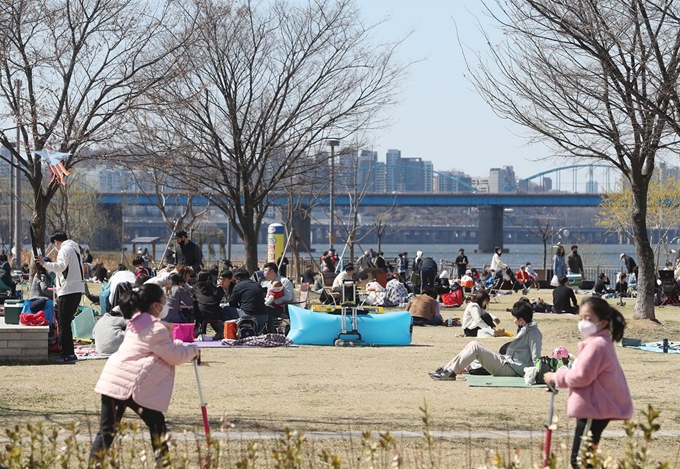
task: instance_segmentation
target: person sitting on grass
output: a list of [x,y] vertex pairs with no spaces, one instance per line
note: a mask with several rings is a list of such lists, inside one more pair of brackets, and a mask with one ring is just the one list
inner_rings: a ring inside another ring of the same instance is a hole
[[542,335],[536,322],[533,321],[533,312],[530,304],[524,301],[518,301],[513,306],[511,312],[514,322],[518,329],[518,333],[512,342],[508,344],[504,354],[497,354],[480,342],[476,341],[469,342],[460,353],[447,364],[428,374],[433,380],[455,380],[457,374],[459,374],[475,360],[479,361],[483,368],[492,375],[515,377],[524,375],[524,368],[534,366],[536,360],[541,357]]
[[423,294],[413,297],[405,308],[412,316],[414,325],[431,325],[436,326],[444,324],[440,312],[440,306],[436,299],[437,295],[436,291],[430,287],[424,287]]
[[559,285],[553,291],[553,313],[566,313],[575,314],[578,310],[578,303],[573,290],[568,285],[568,279],[565,275],[558,279]]
[[486,310],[490,301],[490,295],[485,291],[481,291],[476,293],[472,301],[466,307],[463,315],[462,326],[465,337],[487,337],[502,336],[506,334],[504,330],[496,330],[496,325],[500,322],[499,319],[489,314]]

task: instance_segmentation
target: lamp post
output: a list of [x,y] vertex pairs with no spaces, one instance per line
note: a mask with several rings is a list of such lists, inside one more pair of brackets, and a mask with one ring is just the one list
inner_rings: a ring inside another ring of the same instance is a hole
[[330,178],[330,209],[329,232],[329,250],[333,248],[334,234],[334,181],[335,173],[334,168],[335,166],[334,161],[335,157],[334,148],[340,144],[339,139],[331,139],[327,142],[331,148],[331,155]]

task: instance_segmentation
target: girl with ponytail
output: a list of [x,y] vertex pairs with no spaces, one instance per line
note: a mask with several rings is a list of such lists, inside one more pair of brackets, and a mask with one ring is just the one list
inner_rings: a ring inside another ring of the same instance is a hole
[[626,380],[615,351],[614,342],[619,342],[623,337],[626,323],[621,313],[610,305],[606,300],[598,297],[588,297],[582,301],[579,312],[578,328],[584,340],[579,343],[579,355],[572,369],[564,367],[553,373],[546,373],[544,377],[546,383],[569,388],[570,392],[567,405],[567,416],[577,419],[574,439],[571,456],[571,466],[576,469],[587,465],[579,459],[583,451],[583,437],[591,432],[590,447],[586,449],[591,452],[596,449],[603,431],[611,420],[627,420],[633,416],[633,404]]
[[197,358],[199,351],[195,344],[183,345],[182,341],[172,341],[172,324],[160,322],[169,312],[164,290],[152,282],[125,292],[118,303],[123,316],[128,321],[124,340],[117,352],[108,359],[95,389],[101,395],[101,410],[100,429],[91,448],[90,459],[95,468],[104,461],[105,453],[112,443],[126,408],[133,409],[149,428],[158,468],[168,464],[168,447],[166,441],[167,430],[164,415],[168,408],[174,383],[175,366]]

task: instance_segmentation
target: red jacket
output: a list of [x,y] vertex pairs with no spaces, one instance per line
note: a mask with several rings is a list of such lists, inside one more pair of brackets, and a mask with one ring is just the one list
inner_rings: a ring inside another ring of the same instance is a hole
[[525,271],[527,270],[523,271],[520,269],[515,273],[518,282],[522,283],[526,283],[530,282],[530,275]]

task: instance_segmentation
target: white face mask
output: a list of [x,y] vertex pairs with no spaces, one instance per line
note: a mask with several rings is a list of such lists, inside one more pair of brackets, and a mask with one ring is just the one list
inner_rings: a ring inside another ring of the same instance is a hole
[[578,328],[583,338],[587,338],[593,335],[597,332],[597,324],[587,321],[582,320],[578,322]]
[[158,316],[158,318],[162,320],[162,319],[166,318],[169,312],[169,306],[166,302],[166,304],[164,304],[162,309]]

